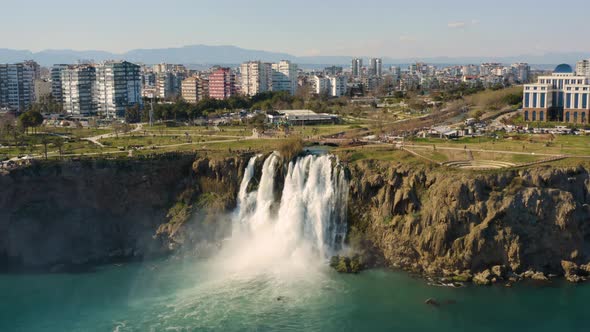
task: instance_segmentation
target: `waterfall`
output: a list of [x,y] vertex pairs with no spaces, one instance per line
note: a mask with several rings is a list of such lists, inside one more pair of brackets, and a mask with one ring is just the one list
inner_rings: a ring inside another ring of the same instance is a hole
[[348,183],[344,169],[339,163],[336,157],[327,155],[321,156],[310,155],[299,158],[289,163],[284,180],[284,184],[280,198],[275,197],[275,188],[280,164],[280,156],[274,152],[264,161],[261,178],[256,190],[247,193],[251,181],[255,181],[254,170],[258,156],[251,158],[246,168],[238,196],[238,202],[234,217],[234,237],[245,238],[245,246],[257,251],[258,256],[273,256],[277,258],[283,258],[303,252],[325,259],[329,257],[342,248],[347,229],[346,217],[347,211]]

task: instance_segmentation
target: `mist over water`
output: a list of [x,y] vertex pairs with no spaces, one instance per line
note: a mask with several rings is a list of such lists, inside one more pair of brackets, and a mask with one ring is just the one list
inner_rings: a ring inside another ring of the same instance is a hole
[[[347,229],[346,222],[348,184],[344,170],[335,157],[326,155],[301,157],[284,166],[279,155],[274,152],[265,159],[260,155],[251,158],[246,167],[238,194],[237,206],[233,214],[233,235],[225,241],[218,255],[198,265],[198,281],[194,286],[177,293],[174,301],[168,304],[167,314],[152,322],[153,326],[162,326],[162,320],[170,322],[198,321],[199,326],[227,328],[223,323],[229,321],[245,328],[255,325],[262,329],[299,330],[301,322],[294,318],[305,308],[312,308],[321,304],[336,286],[328,275],[332,273],[327,266],[328,259],[342,248]],[[309,326],[317,326],[323,317],[307,317]],[[256,178],[257,168],[261,163],[260,178]]]
[[261,161],[262,155],[255,156],[249,162],[245,170],[238,196],[237,207],[233,214],[233,236],[224,243],[222,252],[214,259],[230,274],[232,270],[241,274],[280,273],[286,276],[297,275],[298,269],[303,275],[310,276],[313,270],[325,268],[325,264],[330,257],[342,248],[347,229],[346,221],[348,189],[348,184],[344,170],[335,157],[327,155],[321,156],[308,155],[291,162],[285,167],[286,171],[279,169],[283,166],[279,154],[273,153],[263,161],[260,179],[254,177],[257,161]]

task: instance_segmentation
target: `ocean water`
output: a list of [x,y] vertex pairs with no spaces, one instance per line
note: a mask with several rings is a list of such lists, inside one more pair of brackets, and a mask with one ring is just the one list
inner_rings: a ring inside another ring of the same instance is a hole
[[[169,260],[151,263],[105,266],[93,272],[76,274],[0,275],[0,331],[340,331],[588,331],[590,320],[588,305],[590,286],[574,286],[559,282],[542,286],[530,284],[507,288],[502,286],[451,288],[429,286],[424,280],[412,278],[403,272],[374,270],[355,275],[342,275],[322,266],[283,270],[279,269],[245,273],[225,273],[215,261]],[[439,307],[423,304],[427,298],[437,298]]]

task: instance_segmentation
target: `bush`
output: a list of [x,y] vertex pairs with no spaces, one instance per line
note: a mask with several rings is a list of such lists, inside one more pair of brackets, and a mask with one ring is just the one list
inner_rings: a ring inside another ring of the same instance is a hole
[[298,138],[292,138],[282,143],[277,149],[277,152],[282,156],[285,161],[290,161],[298,155],[303,151],[304,145],[302,139]]

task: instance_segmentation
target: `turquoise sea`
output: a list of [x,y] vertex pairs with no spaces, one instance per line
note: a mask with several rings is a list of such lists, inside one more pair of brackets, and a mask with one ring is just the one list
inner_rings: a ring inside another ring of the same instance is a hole
[[[413,278],[400,271],[374,270],[355,275],[340,275],[323,266],[256,271],[225,270],[212,261],[170,260],[157,262],[104,266],[92,272],[75,274],[0,275],[0,331],[288,331],[586,331],[590,330],[590,312],[588,307],[590,285],[575,286],[560,282],[545,285],[523,284],[508,288],[502,286],[451,288],[430,286],[423,280]],[[439,307],[423,304],[427,298],[435,298],[440,303]]]

